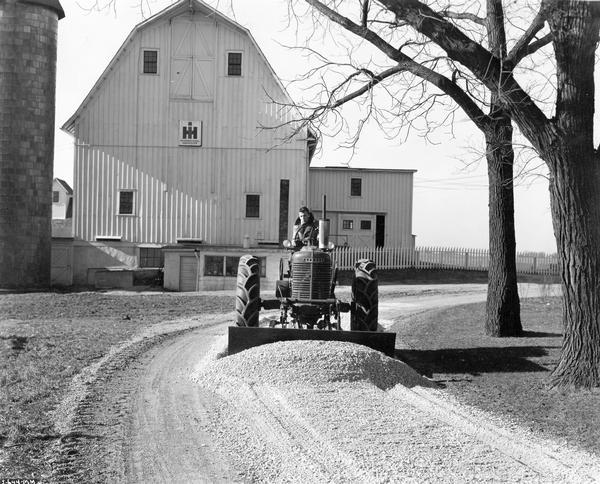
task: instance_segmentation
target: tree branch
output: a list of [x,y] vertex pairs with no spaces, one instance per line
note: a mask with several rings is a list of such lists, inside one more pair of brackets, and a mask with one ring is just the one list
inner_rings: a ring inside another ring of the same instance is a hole
[[456,20],[468,20],[480,25],[485,25],[485,19],[474,14],[466,12],[456,12],[445,10],[440,13],[443,17],[450,18]]
[[361,23],[362,27],[365,28],[367,27],[369,8],[369,0],[363,0],[362,4]]
[[541,48],[551,42],[552,38],[550,34],[543,37],[532,42],[537,33],[542,30],[545,24],[547,11],[548,7],[547,4],[542,3],[538,12],[530,25],[508,54],[506,59],[515,66],[525,57],[533,53]]
[[485,129],[489,123],[489,119],[470,97],[456,84],[444,76],[418,63],[388,43],[376,33],[353,22],[346,17],[331,9],[319,0],[305,0],[312,6],[332,21],[358,36],[367,40],[390,58],[398,63],[398,67],[402,66],[402,70],[409,72],[434,85],[454,100],[480,129]]
[[539,151],[543,151],[545,140],[556,137],[556,128],[513,77],[512,72],[503,69],[503,62],[477,43],[471,40],[454,25],[434,11],[428,6],[418,0],[380,0],[381,4],[395,15],[397,19],[405,21],[413,27],[416,31],[429,38],[447,53],[450,58],[464,65],[492,92],[497,93],[499,101],[503,104],[521,130],[531,136],[530,140]]

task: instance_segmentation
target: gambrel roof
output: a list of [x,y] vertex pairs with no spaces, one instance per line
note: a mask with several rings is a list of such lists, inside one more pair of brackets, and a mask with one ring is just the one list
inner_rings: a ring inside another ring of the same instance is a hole
[[201,0],[180,0],[135,26],[112,59],[74,114],[62,125],[61,129],[71,134],[75,134],[75,126],[77,119],[98,90],[105,79],[118,61],[122,53],[138,32],[148,26],[169,16],[173,16],[187,12],[202,13],[207,17],[212,18],[229,26],[241,32],[247,36],[264,62],[268,70],[286,98],[286,103],[293,104],[290,97],[282,83],[253,37],[249,30],[226,16]]

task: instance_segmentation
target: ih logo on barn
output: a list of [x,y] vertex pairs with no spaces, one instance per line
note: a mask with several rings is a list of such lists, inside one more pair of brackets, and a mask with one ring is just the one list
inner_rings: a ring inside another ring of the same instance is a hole
[[179,145],[198,146],[202,146],[202,121],[186,121],[180,120],[179,137]]

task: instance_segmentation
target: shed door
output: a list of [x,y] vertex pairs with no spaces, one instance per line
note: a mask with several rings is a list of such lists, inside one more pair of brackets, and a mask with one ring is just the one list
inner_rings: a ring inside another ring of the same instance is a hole
[[51,285],[66,286],[72,285],[72,246],[60,247],[54,246],[53,244],[51,254]]
[[194,256],[182,256],[180,259],[180,266],[179,289],[180,291],[184,292],[197,291],[198,262],[198,259]]

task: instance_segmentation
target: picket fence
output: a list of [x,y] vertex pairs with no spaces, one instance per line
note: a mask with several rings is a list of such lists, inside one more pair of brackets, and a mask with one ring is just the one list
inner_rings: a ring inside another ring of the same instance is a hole
[[[489,259],[489,251],[484,249],[453,248],[435,247],[399,248],[374,248],[336,247],[333,253],[333,257],[340,270],[353,269],[356,261],[364,258],[373,260],[378,269],[401,269],[405,268],[428,269],[451,269],[481,271],[488,271]],[[517,273],[528,274],[552,275],[558,273],[558,260],[556,254],[532,253],[516,253]]]

